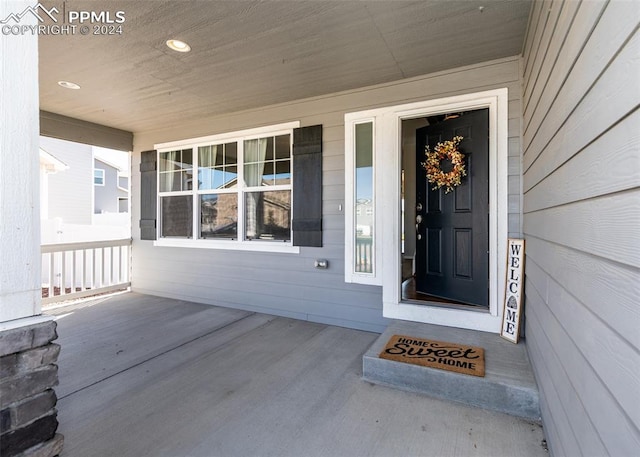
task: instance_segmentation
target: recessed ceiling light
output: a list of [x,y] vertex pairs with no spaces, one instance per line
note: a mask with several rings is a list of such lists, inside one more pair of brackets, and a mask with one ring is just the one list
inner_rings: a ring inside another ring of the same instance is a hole
[[171,39],[166,41],[166,45],[171,49],[176,51],[185,53],[190,51],[191,47],[186,43],[182,41],[174,39]]
[[72,89],[76,90],[80,89],[80,86],[79,85],[72,82],[66,81],[58,81],[58,85],[60,85],[60,86],[68,89]]

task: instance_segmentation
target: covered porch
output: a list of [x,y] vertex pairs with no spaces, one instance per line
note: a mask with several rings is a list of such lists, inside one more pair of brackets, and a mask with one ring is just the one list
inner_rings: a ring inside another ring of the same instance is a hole
[[[0,453],[4,456],[203,455],[544,455],[541,427],[507,416],[367,384],[361,371],[363,356],[394,318],[449,329],[497,334],[503,311],[506,239],[525,239],[524,306],[526,349],[539,390],[540,410],[551,455],[637,455],[640,448],[640,348],[640,246],[636,237],[640,220],[640,66],[640,2],[623,1],[275,1],[42,2],[1,1],[0,70],[0,358]],[[43,315],[38,190],[38,134],[131,152],[131,249],[127,264],[133,294]],[[490,220],[457,229],[460,250],[440,248],[435,221],[417,228],[419,214],[401,213],[410,182],[415,212],[424,209],[416,190],[423,182],[418,131],[461,113],[489,109],[488,153],[481,156],[490,176],[473,179],[490,192],[477,213]],[[489,265],[488,275],[455,270],[461,278],[482,278],[476,292],[489,299],[488,310],[467,310],[464,304],[487,305],[447,293],[420,292],[460,303],[454,310],[426,300],[417,305],[402,297],[402,263],[414,258],[404,244],[410,235],[423,259],[448,259],[448,266]],[[36,34],[91,10],[89,23],[119,36],[84,36],[75,22],[79,34],[53,35]],[[360,271],[355,261],[358,235],[372,238],[371,268]],[[292,211],[291,217],[269,216],[268,200]],[[469,237],[485,231],[488,248]],[[214,203],[219,197],[221,218],[214,224]],[[215,184],[199,177],[220,175],[225,181]],[[254,230],[259,216],[269,231]],[[184,39],[180,52],[168,46]]]
[[246,456],[250,455],[307,456],[471,455],[478,456],[547,456],[542,426],[512,416],[375,385],[362,380],[362,356],[380,335],[375,333],[134,293],[123,293],[46,311],[58,321],[59,342],[64,348],[59,357],[58,417],[60,423],[59,432],[65,436],[64,456]]

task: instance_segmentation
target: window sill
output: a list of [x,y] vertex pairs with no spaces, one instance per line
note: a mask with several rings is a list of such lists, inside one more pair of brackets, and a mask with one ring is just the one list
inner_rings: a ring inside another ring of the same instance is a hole
[[167,238],[164,238],[154,241],[154,246],[167,247],[197,248],[202,249],[212,249],[236,251],[246,251],[263,252],[282,253],[299,254],[300,247],[291,245],[291,242],[255,241],[217,240],[189,239]]

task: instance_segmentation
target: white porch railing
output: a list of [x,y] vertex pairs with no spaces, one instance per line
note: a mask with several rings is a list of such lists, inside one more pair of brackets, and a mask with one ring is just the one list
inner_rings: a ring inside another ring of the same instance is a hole
[[358,272],[371,273],[373,270],[373,237],[356,236],[355,257],[355,271]]
[[41,245],[42,269],[42,303],[45,304],[94,295],[107,292],[127,289],[130,285],[130,268],[131,238],[115,240]]

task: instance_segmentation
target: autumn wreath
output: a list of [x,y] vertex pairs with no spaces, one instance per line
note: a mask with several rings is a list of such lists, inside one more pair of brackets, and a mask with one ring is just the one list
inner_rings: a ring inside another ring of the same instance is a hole
[[[421,164],[425,168],[427,177],[429,183],[433,184],[433,191],[445,187],[445,193],[451,192],[455,186],[460,185],[462,176],[466,176],[464,160],[464,155],[457,149],[460,142],[464,138],[461,136],[456,136],[451,140],[438,143],[432,152],[427,144],[425,149],[426,161]],[[451,162],[452,166],[451,170],[447,172],[443,171],[441,164],[443,160],[447,160]]]

